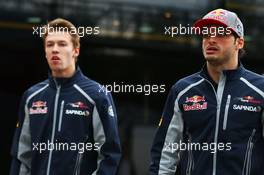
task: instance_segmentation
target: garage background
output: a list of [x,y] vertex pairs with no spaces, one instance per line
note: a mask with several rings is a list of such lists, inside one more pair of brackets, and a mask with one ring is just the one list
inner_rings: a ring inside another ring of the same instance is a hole
[[1,128],[1,158],[3,163],[1,174],[8,174],[11,160],[10,149],[17,119],[17,110],[21,95],[28,88],[34,84],[47,78],[48,67],[45,59],[42,41],[40,37],[33,33],[33,27],[40,27],[48,21],[60,17],[70,20],[77,27],[81,26],[88,27],[99,27],[100,35],[86,35],[81,38],[81,53],[79,59],[79,64],[85,75],[104,85],[122,84],[137,85],[164,85],[166,91],[147,95],[143,93],[113,93],[118,115],[120,135],[123,147],[123,157],[119,169],[119,175],[146,175],[149,164],[149,153],[153,137],[170,87],[178,80],[183,77],[200,70],[204,62],[201,50],[201,38],[193,35],[179,35],[172,37],[165,34],[165,27],[174,26],[191,26],[196,19],[200,18],[212,9],[223,8],[235,11],[243,22],[245,30],[246,49],[247,55],[241,60],[245,67],[255,72],[262,74],[264,70],[263,50],[264,38],[262,32],[264,28],[264,0],[235,0],[231,1],[203,0],[162,0],[63,0],[1,0],[0,5],[0,29],[1,67],[0,72],[1,84],[0,88]]

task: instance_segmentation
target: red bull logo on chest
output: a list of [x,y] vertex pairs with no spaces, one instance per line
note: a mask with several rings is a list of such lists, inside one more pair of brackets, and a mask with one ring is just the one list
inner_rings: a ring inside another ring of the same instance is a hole
[[48,102],[43,101],[39,101],[41,100],[33,102],[31,107],[29,109],[29,114],[46,114],[48,112],[47,103]]
[[186,111],[202,110],[207,109],[207,103],[204,96],[195,95],[191,97],[186,97],[186,99],[185,103],[189,103],[187,104],[183,104],[183,110]]

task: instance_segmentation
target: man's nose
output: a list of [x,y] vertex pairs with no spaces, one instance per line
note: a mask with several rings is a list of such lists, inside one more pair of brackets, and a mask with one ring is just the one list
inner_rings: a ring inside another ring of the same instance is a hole
[[53,53],[57,53],[59,50],[58,49],[58,45],[56,44],[54,44],[53,48],[52,46],[52,51]]
[[209,35],[211,36],[207,36],[209,37],[207,38],[209,43],[215,43],[216,41],[216,36],[214,35]]

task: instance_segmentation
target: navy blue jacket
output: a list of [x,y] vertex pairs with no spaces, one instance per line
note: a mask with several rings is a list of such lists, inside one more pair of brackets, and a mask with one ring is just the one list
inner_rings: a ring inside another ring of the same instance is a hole
[[89,79],[83,75],[79,67],[73,77],[69,78],[59,78],[55,79],[49,76],[49,79],[35,85],[27,90],[22,97],[19,114],[19,120],[15,134],[11,153],[13,158],[10,175],[89,175],[93,174],[104,175],[115,175],[119,163],[121,152],[117,126],[117,118],[114,104],[110,93],[106,93],[104,88],[96,82]]
[[227,70],[222,72],[218,85],[214,85],[207,72],[206,66],[199,72],[178,81],[172,88],[168,96],[161,120],[154,141],[151,151],[151,159],[150,174],[153,175],[161,174],[172,175],[177,171],[181,175],[264,175],[264,147],[263,130],[264,116],[263,112],[264,106],[264,77],[249,71],[248,71],[241,64],[237,70]]

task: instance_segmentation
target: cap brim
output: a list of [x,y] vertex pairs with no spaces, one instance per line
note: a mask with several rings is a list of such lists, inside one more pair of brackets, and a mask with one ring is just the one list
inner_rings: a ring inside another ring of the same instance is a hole
[[[211,25],[219,25],[225,27],[229,27],[224,23],[214,19],[199,19],[201,20],[197,20],[194,24],[193,27],[198,28],[200,28],[200,32],[203,28],[203,27]],[[197,34],[200,35],[200,33]]]
[[210,25],[215,25],[213,24],[217,25],[220,25],[226,27],[228,26],[224,23],[214,19],[199,19],[201,20],[197,20],[194,24],[193,26],[196,27],[202,28],[202,27]]

